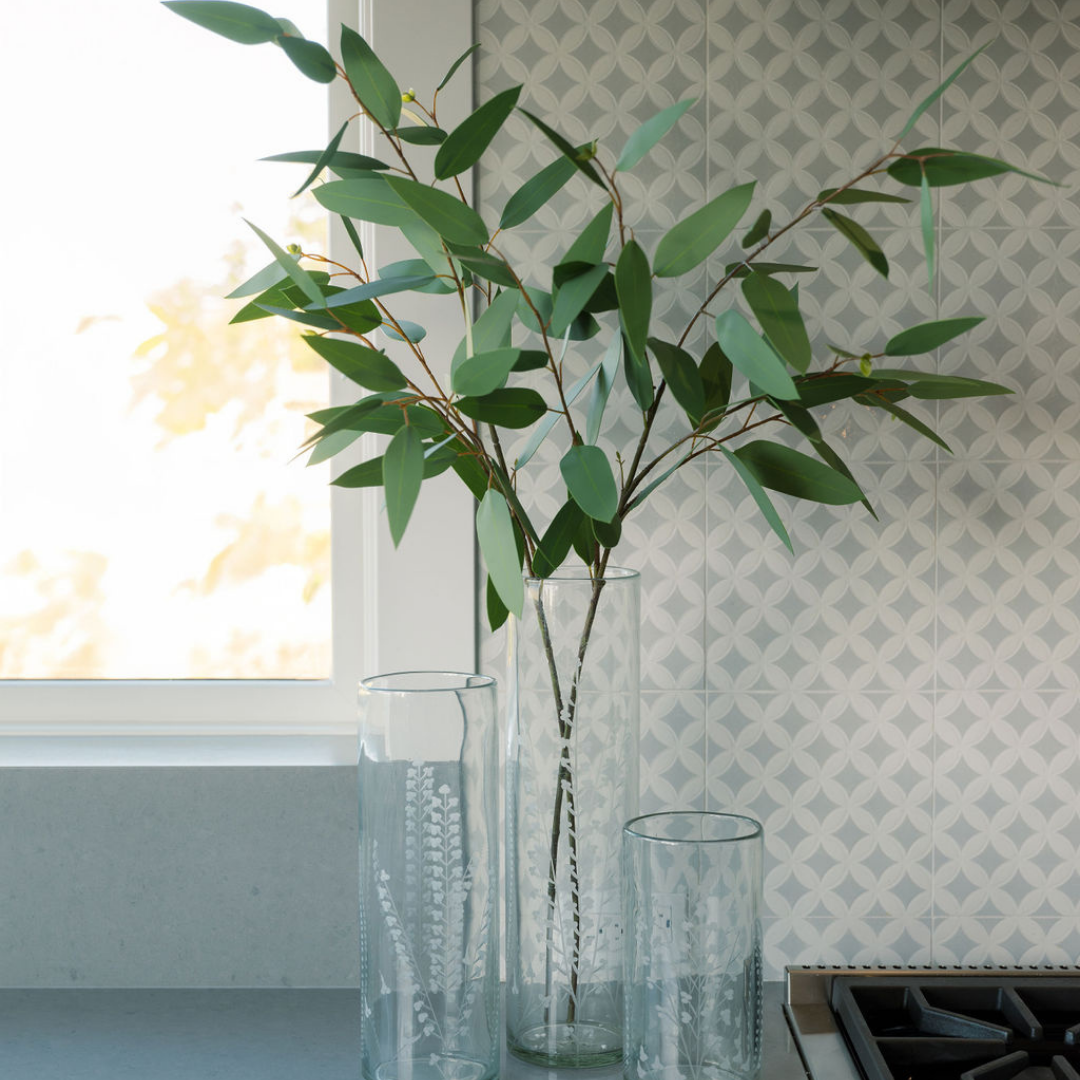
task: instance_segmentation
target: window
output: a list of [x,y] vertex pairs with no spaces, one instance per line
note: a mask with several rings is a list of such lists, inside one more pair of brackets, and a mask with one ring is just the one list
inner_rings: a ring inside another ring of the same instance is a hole
[[[119,0],[93,5],[61,1],[24,7],[5,39],[3,73],[7,101],[20,100],[33,85],[35,108],[5,115],[6,141],[24,164],[0,180],[9,211],[4,293],[13,307],[0,364],[0,732],[8,736],[106,734],[244,736],[251,733],[342,735],[352,727],[355,680],[363,674],[403,666],[474,667],[470,505],[449,483],[425,494],[403,552],[391,553],[377,498],[328,488],[329,466],[286,464],[304,435],[305,411],[355,397],[279,319],[236,328],[224,325],[239,304],[219,297],[269,259],[241,215],[281,240],[321,245],[313,200],[287,202],[302,167],[256,162],[269,153],[321,146],[351,111],[345,95],[304,79],[273,45],[245,48],[193,27],[158,5]],[[416,61],[417,48],[406,44],[401,5],[377,2],[360,13],[362,29],[386,51]],[[300,2],[288,15],[311,37],[325,41],[326,11]],[[329,0],[329,23],[356,22],[355,4]],[[454,1],[455,33],[469,45],[468,6]],[[38,65],[46,52],[57,78],[40,79]]]

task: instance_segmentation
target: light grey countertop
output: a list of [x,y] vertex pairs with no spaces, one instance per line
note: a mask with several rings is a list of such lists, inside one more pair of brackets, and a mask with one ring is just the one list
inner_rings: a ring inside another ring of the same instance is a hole
[[[0,1076],[5,1080],[359,1080],[358,991],[303,989],[33,989],[0,991]],[[804,1080],[805,1075],[782,1013],[782,984],[767,983],[765,997],[765,1042],[763,1080]],[[503,1076],[538,1080],[548,1071],[503,1058]],[[619,1067],[587,1072],[590,1080],[621,1076]]]

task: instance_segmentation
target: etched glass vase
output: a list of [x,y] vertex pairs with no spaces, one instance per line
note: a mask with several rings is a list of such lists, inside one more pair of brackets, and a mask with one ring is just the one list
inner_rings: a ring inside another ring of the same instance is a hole
[[360,683],[359,799],[362,1073],[366,1080],[487,1080],[498,1074],[500,1025],[497,886],[498,872],[498,723],[494,679],[470,674],[417,672],[379,676]]
[[636,814],[638,801],[639,578],[636,572],[611,568],[594,580],[584,567],[547,579],[528,579],[522,619],[511,619],[509,632],[508,739],[506,794],[507,960],[506,972],[507,1046],[512,1054],[531,1063],[553,1067],[593,1067],[619,1061],[622,1051],[620,868],[621,831],[625,821]]

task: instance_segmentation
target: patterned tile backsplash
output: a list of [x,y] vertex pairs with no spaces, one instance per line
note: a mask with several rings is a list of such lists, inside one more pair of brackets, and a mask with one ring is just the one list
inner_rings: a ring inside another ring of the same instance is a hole
[[[644,808],[733,809],[759,817],[767,830],[766,957],[773,974],[786,962],[1080,963],[1080,198],[1080,1],[1062,0],[477,0],[479,100],[521,81],[524,101],[575,142],[595,138],[615,153],[640,120],[685,97],[699,99],[657,151],[625,179],[626,211],[647,251],[679,217],[736,183],[759,181],[749,219],[767,204],[780,222],[822,188],[843,181],[898,134],[911,111],[965,55],[990,38],[994,42],[918,125],[918,141],[1006,157],[1064,182],[1059,189],[1013,177],[938,191],[939,276],[928,296],[916,207],[861,206],[858,219],[884,238],[893,272],[886,283],[822,221],[794,235],[780,258],[828,267],[799,296],[818,357],[829,341],[862,349],[912,323],[976,311],[989,315],[981,327],[926,362],[1008,385],[1015,396],[923,405],[953,455],[869,410],[836,407],[818,417],[879,513],[781,501],[797,553],[787,554],[730,470],[714,462],[678,473],[628,523],[620,561],[643,571],[642,776]],[[572,182],[545,210],[505,238],[506,250],[538,282],[538,264],[564,249],[600,204],[598,194]],[[552,158],[542,136],[515,115],[480,176],[481,198],[494,217],[512,192]],[[530,467],[529,491],[545,520],[564,498],[555,456],[543,448]],[[658,312],[674,329],[703,300],[720,258]],[[500,669],[503,638],[487,635],[482,650],[486,669]],[[608,421],[612,439],[634,421],[627,396]],[[589,342],[567,360],[581,373],[601,347]]]

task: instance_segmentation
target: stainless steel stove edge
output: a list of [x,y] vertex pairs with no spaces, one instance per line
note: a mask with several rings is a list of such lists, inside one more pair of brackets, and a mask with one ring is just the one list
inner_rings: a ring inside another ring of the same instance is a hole
[[838,976],[871,978],[885,976],[926,977],[932,976],[993,975],[1016,977],[1080,975],[1080,966],[938,966],[871,966],[790,965],[785,968],[785,997],[784,1012],[807,1073],[809,1080],[861,1080],[860,1073],[837,1026],[829,1003],[833,978]]

